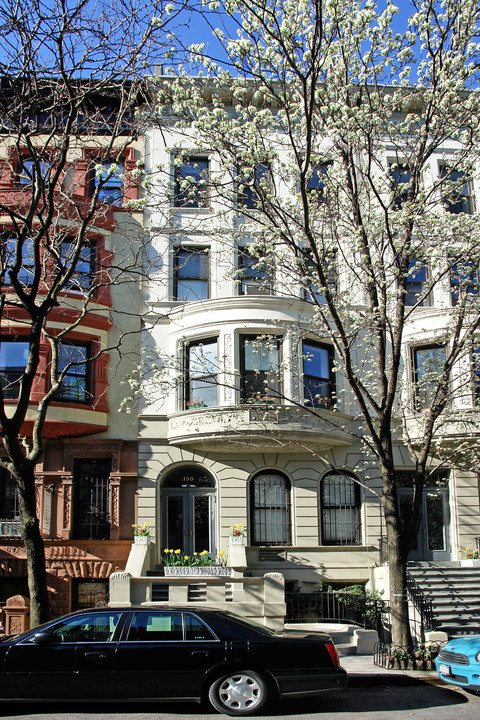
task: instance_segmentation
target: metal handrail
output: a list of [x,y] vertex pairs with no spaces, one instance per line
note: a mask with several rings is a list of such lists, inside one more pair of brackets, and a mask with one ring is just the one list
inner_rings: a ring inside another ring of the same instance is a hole
[[415,580],[411,574],[407,572],[407,590],[408,596],[414,607],[420,615],[420,635],[422,639],[424,639],[425,629],[430,630],[434,628],[435,622],[433,610],[432,601],[424,592]]

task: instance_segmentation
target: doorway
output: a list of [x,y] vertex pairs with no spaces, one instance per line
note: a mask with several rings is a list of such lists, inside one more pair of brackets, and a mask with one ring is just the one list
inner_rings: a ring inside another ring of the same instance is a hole
[[[423,488],[422,505],[422,517],[415,546],[410,553],[408,559],[414,561],[447,561],[451,559],[448,484],[448,475],[437,475],[431,477],[427,482],[427,486]],[[399,496],[401,515],[406,516],[411,506],[413,491],[412,487],[402,487],[398,489]]]
[[206,550],[213,555],[217,553],[215,532],[216,522],[216,489],[214,480],[207,472],[195,466],[184,466],[174,470],[167,475],[162,483],[161,500],[162,540],[162,547],[174,550],[180,549],[183,554],[191,556],[194,552],[199,553]]

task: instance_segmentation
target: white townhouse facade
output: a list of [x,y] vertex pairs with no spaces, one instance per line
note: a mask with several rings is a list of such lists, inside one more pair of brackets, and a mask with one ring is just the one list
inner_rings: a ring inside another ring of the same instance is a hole
[[[214,554],[228,551],[230,527],[240,523],[246,527],[246,575],[262,576],[267,572],[282,572],[288,591],[313,591],[323,584],[338,587],[371,581],[382,562],[381,546],[385,531],[380,499],[381,485],[379,469],[365,455],[361,443],[355,437],[358,423],[349,388],[336,368],[333,346],[313,332],[315,309],[301,284],[279,262],[261,265],[248,251],[259,230],[238,212],[238,206],[225,207],[202,182],[221,171],[215,155],[197,147],[190,134],[171,126],[149,129],[146,135],[146,174],[160,175],[158,200],[146,210],[145,225],[150,237],[149,280],[144,283],[142,350],[146,365],[164,368],[155,386],[146,382],[139,417],[139,448],[138,523],[151,523],[154,542],[152,565],[160,563],[164,549],[180,549],[186,556],[206,550]],[[478,472],[444,468],[424,491],[424,516],[412,560],[441,562],[458,561],[460,548],[473,545],[480,534]],[[445,323],[445,308],[455,301],[455,280],[447,277],[412,314],[405,335],[405,374],[412,379],[416,367],[437,351],[435,331]],[[412,460],[400,439],[395,460],[402,475],[400,494],[411,496]],[[454,212],[474,212],[474,187],[466,183]],[[351,280],[337,257],[331,273],[339,290],[348,290]],[[414,298],[429,272],[427,263],[412,273],[409,290]],[[429,161],[431,174],[442,173],[443,152]],[[254,211],[255,197],[245,189],[241,202]],[[473,387],[462,400],[472,406],[477,398]],[[399,162],[385,147],[384,164]]]

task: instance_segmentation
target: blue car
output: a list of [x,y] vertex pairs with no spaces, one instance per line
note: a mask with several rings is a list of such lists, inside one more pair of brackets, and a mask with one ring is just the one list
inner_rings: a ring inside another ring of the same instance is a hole
[[436,668],[439,676],[443,681],[454,684],[476,693],[480,693],[480,635],[454,639],[448,642],[443,648],[435,660]]

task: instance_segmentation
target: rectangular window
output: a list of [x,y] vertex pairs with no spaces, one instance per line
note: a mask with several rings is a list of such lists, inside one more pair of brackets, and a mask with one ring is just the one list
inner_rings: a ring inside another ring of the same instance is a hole
[[73,473],[74,495],[74,538],[79,539],[109,539],[110,533],[109,510],[109,483],[111,464],[111,459],[75,459]]
[[306,406],[320,408],[327,408],[331,407],[334,387],[332,366],[333,362],[333,351],[331,347],[305,341],[303,344],[303,366],[304,400]]
[[427,281],[428,273],[426,264],[420,261],[414,260],[410,262],[407,278],[405,300],[405,306],[425,306],[430,305],[428,294],[422,298],[422,295],[425,291],[425,286]]
[[415,403],[416,409],[423,409],[432,407],[436,401],[441,384],[446,360],[446,347],[439,345],[430,345],[428,346],[413,348],[414,379],[415,393]]
[[20,156],[17,167],[17,181],[21,186],[26,187],[31,186],[37,179],[39,177],[44,186],[48,186],[52,168],[51,161],[47,159],[42,159],[38,157],[25,156]]
[[472,368],[473,390],[474,403],[477,405],[480,405],[480,347],[478,347],[473,349],[472,354]]
[[273,287],[271,269],[265,262],[254,256],[248,247],[238,247],[238,278],[241,280],[239,290],[239,295],[259,295],[272,294]]
[[217,377],[218,371],[218,357],[217,338],[190,343],[186,349],[186,375],[185,398],[185,408],[189,409],[201,407],[213,407],[218,405],[217,391],[218,387]]
[[478,295],[479,287],[479,271],[478,262],[466,259],[462,259],[453,263],[450,268],[450,281],[452,306],[454,306],[464,299],[468,301],[468,296],[474,296]]
[[273,336],[241,336],[241,401],[245,403],[267,403],[277,401],[280,391],[280,338]]
[[121,206],[123,203],[123,164],[108,161],[99,160],[92,170],[91,195],[99,186],[98,198],[99,202],[106,203],[115,206]]
[[3,468],[0,468],[0,537],[19,537],[21,532],[20,521],[20,516],[18,498],[18,490],[14,479],[10,473]]
[[440,178],[444,179],[449,188],[442,189],[442,200],[447,211],[453,214],[465,213],[468,214],[473,214],[473,200],[470,181],[464,171],[453,169],[445,165],[441,165],[439,169]]
[[331,162],[323,162],[316,165],[307,181],[307,190],[317,201],[322,202],[326,201],[325,189],[326,185],[325,180],[329,170],[333,163]]
[[58,373],[62,372],[66,367],[67,369],[62,384],[58,392],[56,399],[66,402],[81,403],[87,403],[91,402],[91,396],[89,378],[89,347],[85,345],[70,344],[64,343],[59,347]]
[[108,605],[109,599],[109,581],[87,580],[81,580],[72,580],[72,611],[77,610],[81,610],[91,608],[100,603],[103,605]]
[[208,179],[209,161],[208,157],[192,155],[184,157],[174,167],[174,207],[179,208],[205,208],[208,204]]
[[393,163],[389,163],[389,171],[391,188],[393,193],[393,201],[394,205],[398,210],[408,200],[408,193],[411,177],[411,169],[407,164],[397,163],[391,162]]
[[[88,244],[82,246],[76,264],[74,272],[68,283],[69,290],[76,290],[80,292],[88,291],[92,287],[95,273],[95,246]],[[75,251],[75,240],[71,238],[67,238],[62,241],[60,251],[62,264],[68,270],[73,261],[73,255]]]
[[[304,289],[304,300],[311,302],[316,302],[320,304],[326,304],[326,299],[319,284],[319,279],[317,269],[312,258],[306,258],[302,270]],[[337,276],[336,253],[333,251],[328,253],[321,259],[323,271],[326,277],[328,289],[334,296],[337,291]]]
[[174,299],[181,301],[191,301],[204,300],[208,298],[208,250],[204,248],[191,248],[179,247],[175,249],[174,264]]
[[237,176],[237,207],[245,209],[254,210],[260,207],[261,190],[265,191],[269,189],[270,177],[270,170],[267,164],[258,164],[249,172],[238,171]]
[[31,238],[25,238],[22,245],[16,236],[5,232],[1,237],[2,253],[2,272],[4,279],[4,284],[9,285],[11,282],[9,270],[14,266],[17,249],[21,254],[21,264],[18,273],[18,280],[23,286],[31,286],[34,276],[35,266],[33,242]]
[[19,391],[20,381],[25,370],[28,358],[29,346],[28,342],[12,340],[0,340],[0,380],[4,399],[17,399]]

